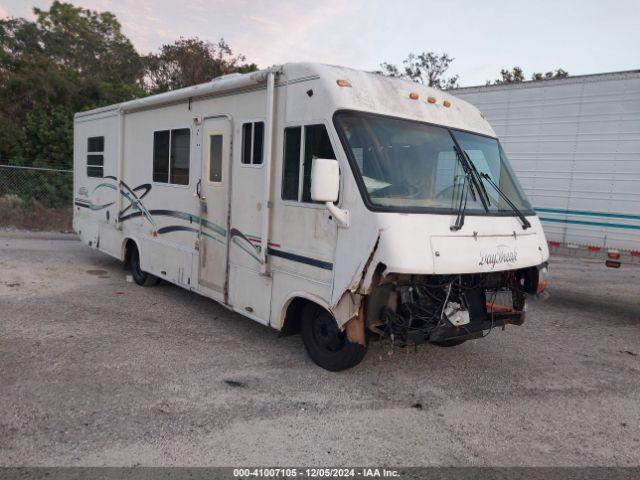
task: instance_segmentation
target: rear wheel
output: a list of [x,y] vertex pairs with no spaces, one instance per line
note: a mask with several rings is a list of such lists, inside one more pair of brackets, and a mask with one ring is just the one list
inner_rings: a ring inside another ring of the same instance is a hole
[[365,346],[349,341],[345,331],[341,331],[332,315],[322,308],[311,305],[304,309],[301,328],[302,337],[306,350],[313,361],[318,365],[330,371],[340,371],[353,367],[362,361],[366,352]]
[[132,248],[130,264],[132,276],[137,285],[144,286],[152,286],[156,285],[160,283],[161,279],[153,275],[142,270],[140,263],[140,257],[139,252],[136,246],[133,246]]

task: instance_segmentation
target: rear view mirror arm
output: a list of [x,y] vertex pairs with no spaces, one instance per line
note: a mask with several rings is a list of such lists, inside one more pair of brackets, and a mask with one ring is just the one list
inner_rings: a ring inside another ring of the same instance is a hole
[[335,218],[337,223],[339,227],[348,228],[350,225],[350,218],[349,211],[342,209],[338,207],[332,202],[324,202],[331,215]]

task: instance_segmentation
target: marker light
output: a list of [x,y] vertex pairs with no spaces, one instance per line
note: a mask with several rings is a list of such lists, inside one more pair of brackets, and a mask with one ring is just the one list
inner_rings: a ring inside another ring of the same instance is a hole
[[352,87],[351,83],[347,80],[343,79],[338,79],[336,82],[338,86],[343,87]]
[[618,260],[620,257],[620,253],[617,251],[609,251],[607,255],[609,259],[616,260]]
[[417,100],[419,99],[419,95],[417,93],[413,92],[412,91],[409,95],[409,98],[413,100]]
[[429,103],[433,104],[436,103],[436,98],[431,96],[430,95],[427,99],[428,103]]
[[444,100],[443,102],[443,106],[449,108],[451,106],[451,102],[447,100]]
[[549,279],[550,277],[548,269],[545,265],[544,267],[538,269],[538,284],[536,290],[537,294],[542,293],[547,287],[549,283]]

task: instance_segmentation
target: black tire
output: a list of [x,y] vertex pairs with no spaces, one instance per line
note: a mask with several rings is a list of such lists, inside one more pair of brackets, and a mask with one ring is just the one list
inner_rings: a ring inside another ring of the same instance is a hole
[[140,258],[139,253],[137,247],[133,246],[132,249],[130,261],[130,265],[132,276],[136,284],[143,286],[153,286],[158,284],[162,280],[157,277],[142,270],[140,263]]
[[467,339],[448,339],[450,340],[445,340],[433,342],[430,342],[433,344],[440,347],[454,347],[459,345],[467,341]]
[[311,305],[304,308],[301,328],[302,338],[307,352],[312,360],[319,366],[327,370],[336,372],[348,369],[360,363],[366,354],[367,348],[357,343],[353,343],[348,340],[345,332],[340,330],[333,316],[325,310],[319,307]]

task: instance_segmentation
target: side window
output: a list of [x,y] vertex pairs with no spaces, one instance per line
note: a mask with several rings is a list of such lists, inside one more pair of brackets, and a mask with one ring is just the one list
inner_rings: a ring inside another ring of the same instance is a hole
[[87,143],[87,176],[90,177],[102,178],[104,175],[104,139],[103,135],[98,137],[89,137]]
[[189,181],[190,159],[190,129],[185,128],[181,129],[165,130],[154,132],[153,160],[153,182],[164,183],[182,185],[188,185]]
[[168,183],[169,175],[169,155],[170,133],[169,129],[164,131],[160,131],[154,132],[153,181],[155,182]]
[[263,161],[264,137],[264,122],[253,122],[251,123],[244,123],[242,129],[242,142],[243,142],[241,163],[247,165],[260,165]]
[[300,163],[301,149],[301,127],[291,127],[285,129],[284,136],[283,174],[282,187],[282,199],[287,200],[298,200]]
[[209,141],[210,141],[209,152],[209,182],[222,182],[222,171],[223,139],[223,135],[218,134],[216,135],[211,135]]
[[315,158],[335,159],[335,155],[332,148],[327,131],[324,125],[313,125],[305,127],[305,143],[304,150],[302,202],[312,202],[311,195],[311,172],[313,160]]
[[179,129],[171,131],[170,179],[170,183],[181,185],[188,185],[189,181],[190,157],[190,129]]
[[[327,158],[336,159],[325,125],[308,125],[303,127],[290,127],[285,129],[284,144],[282,189],[282,199],[311,203],[311,171],[314,158]],[[304,142],[301,140],[304,134]]]

